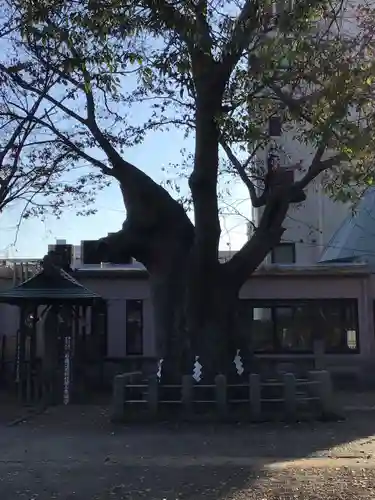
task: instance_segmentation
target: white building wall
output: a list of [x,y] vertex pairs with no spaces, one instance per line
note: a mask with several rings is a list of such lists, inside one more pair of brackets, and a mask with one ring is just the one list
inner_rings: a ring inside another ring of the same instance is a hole
[[[334,202],[324,190],[322,178],[318,178],[308,186],[305,191],[307,198],[305,202],[291,205],[284,223],[285,231],[282,241],[295,243],[296,253],[296,265],[311,265],[318,261],[323,250],[343,221],[350,213],[350,207],[340,202]],[[295,164],[302,160],[302,170],[294,172],[295,180],[303,176],[312,161],[314,149],[294,139],[292,131],[283,131],[282,136],[276,139],[276,143],[283,152],[280,168],[286,168]],[[259,221],[263,209],[254,209],[255,225]],[[265,165],[267,152],[263,150],[258,156],[258,160]],[[270,264],[270,257],[267,257],[266,262]]]
[[[284,224],[286,230],[283,236],[282,242],[295,242],[296,256],[296,265],[309,265],[317,263],[323,250],[346,217],[350,215],[350,206],[341,202],[335,202],[327,194],[324,189],[324,181],[319,177],[304,190],[307,196],[306,202],[291,205]],[[315,150],[308,145],[300,142],[294,138],[295,130],[283,130],[281,137],[272,138],[283,152],[282,156],[281,167],[291,166],[302,160],[303,171],[295,173],[295,180],[302,176],[310,164]],[[356,8],[360,3],[356,0],[352,2],[345,0],[342,7],[341,15],[338,24],[331,23],[329,19],[321,21],[322,30],[326,31],[328,22],[332,30],[340,29],[341,33],[351,36],[357,32],[356,15]],[[265,167],[267,164],[267,151],[258,152],[258,159]],[[259,220],[263,209],[253,209],[253,214],[255,225]],[[375,5],[375,0],[369,0],[368,4],[372,9]],[[264,260],[267,264],[271,262],[270,255]],[[268,36],[272,36],[271,32]]]

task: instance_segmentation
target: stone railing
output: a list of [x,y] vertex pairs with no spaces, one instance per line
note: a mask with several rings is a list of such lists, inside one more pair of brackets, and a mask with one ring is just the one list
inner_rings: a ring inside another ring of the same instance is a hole
[[306,418],[326,418],[335,415],[331,378],[328,371],[310,371],[307,378],[299,379],[292,373],[284,373],[279,379],[269,380],[262,380],[258,374],[251,374],[245,382],[236,384],[228,384],[225,375],[216,376],[214,384],[196,383],[190,375],[183,376],[180,384],[171,385],[163,384],[155,375],[141,382],[139,372],[117,375],[114,380],[112,419],[116,421],[134,420],[173,419],[195,420],[201,418],[225,420],[239,420],[258,421],[275,419],[293,421]]

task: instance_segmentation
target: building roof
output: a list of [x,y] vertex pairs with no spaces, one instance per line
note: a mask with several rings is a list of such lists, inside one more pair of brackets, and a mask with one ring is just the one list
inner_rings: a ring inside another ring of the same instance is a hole
[[44,268],[33,277],[14,287],[0,292],[0,303],[18,304],[31,302],[34,303],[46,304],[54,302],[69,303],[90,303],[102,299],[98,294],[89,290],[83,286],[69,274],[62,269],[56,266],[50,266],[48,269]]
[[350,212],[348,216],[334,234],[324,250],[319,261],[321,263],[338,262],[366,262],[371,270],[375,270],[375,188],[369,188],[364,195],[354,212]]

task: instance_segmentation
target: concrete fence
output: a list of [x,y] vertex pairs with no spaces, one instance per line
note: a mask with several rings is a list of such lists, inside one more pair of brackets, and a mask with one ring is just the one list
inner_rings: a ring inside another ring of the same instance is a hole
[[228,384],[226,376],[217,374],[214,384],[196,383],[190,375],[182,376],[181,384],[171,385],[162,384],[156,376],[149,377],[146,381],[140,381],[139,373],[133,373],[117,375],[114,380],[112,415],[113,421],[149,419],[167,419],[177,417],[186,420],[207,417],[221,420],[242,419],[253,421],[276,419],[294,421],[304,417],[317,418],[334,414],[332,382],[329,371],[310,371],[307,378],[299,379],[292,373],[284,373],[279,379],[263,381],[258,374],[251,374],[244,383]]

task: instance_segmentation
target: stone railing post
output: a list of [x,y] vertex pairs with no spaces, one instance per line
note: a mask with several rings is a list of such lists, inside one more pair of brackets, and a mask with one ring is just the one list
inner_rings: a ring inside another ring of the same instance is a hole
[[325,368],[325,345],[324,340],[316,339],[313,344],[314,354],[314,360],[315,370],[324,370]]
[[251,419],[255,421],[260,420],[261,416],[261,380],[259,374],[249,374],[249,393],[250,411]]
[[112,410],[111,419],[114,421],[118,421],[123,419],[125,415],[125,395],[126,379],[123,374],[119,374],[114,377],[113,387],[112,404]]
[[217,409],[219,416],[223,418],[227,416],[227,412],[228,408],[227,403],[227,381],[225,375],[220,374],[215,377],[215,387],[216,403]]
[[293,373],[284,373],[283,376],[283,384],[284,406],[285,416],[287,420],[295,420],[297,416],[297,402],[296,385],[296,381],[295,377]]
[[193,405],[193,380],[191,375],[184,375],[182,378],[182,391],[181,398],[182,402],[183,410],[186,414],[186,415],[190,415],[192,413]]
[[318,371],[310,371],[308,375],[309,375],[309,380],[314,383],[310,385],[310,390],[311,394],[319,399],[319,403],[323,414],[329,414],[335,411],[334,404],[334,399],[332,383],[331,377],[329,371],[325,370]]
[[157,416],[158,412],[159,400],[159,388],[158,383],[159,385],[158,379],[156,375],[154,375],[149,377],[148,382],[148,403],[149,413],[152,418],[158,417]]

